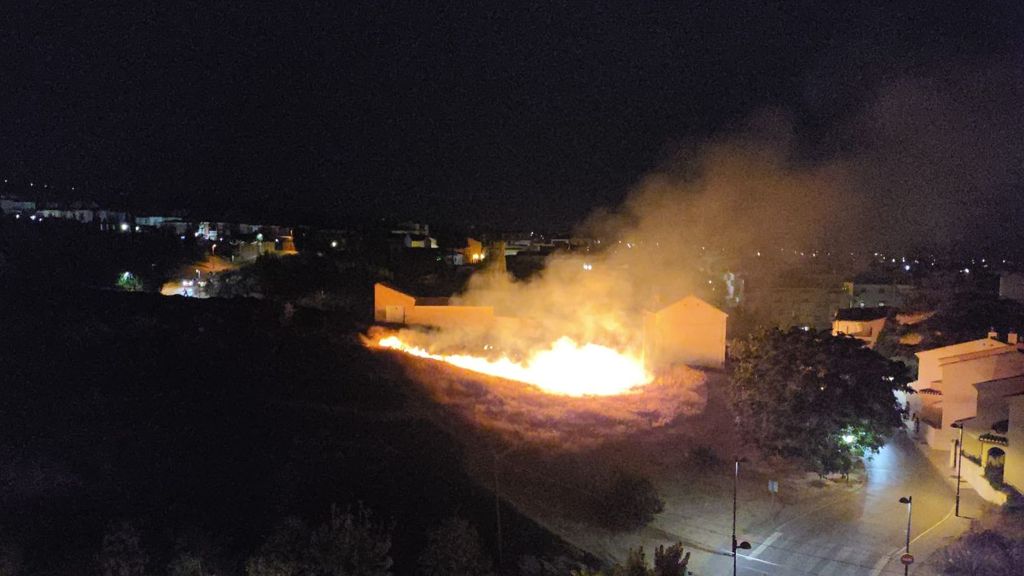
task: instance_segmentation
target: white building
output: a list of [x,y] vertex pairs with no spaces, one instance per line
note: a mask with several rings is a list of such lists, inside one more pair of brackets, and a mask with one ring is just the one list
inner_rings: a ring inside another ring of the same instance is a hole
[[[994,332],[990,337],[916,353],[919,361],[918,379],[910,384],[917,393],[909,396],[908,406],[929,446],[935,449],[946,449],[959,434],[952,424],[976,417],[979,412],[979,394],[979,384],[982,390],[993,387],[990,383],[999,382],[1012,387],[1016,377],[1024,375],[1024,354],[1018,344],[1016,334],[1011,333],[1007,342],[998,341]],[[998,394],[1009,394],[1015,391],[1001,385]],[[1024,379],[1021,386],[1024,393]]]

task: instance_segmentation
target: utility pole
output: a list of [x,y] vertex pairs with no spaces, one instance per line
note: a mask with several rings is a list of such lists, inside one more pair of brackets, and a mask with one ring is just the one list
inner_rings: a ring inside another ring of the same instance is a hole
[[962,422],[955,422],[952,426],[959,429],[959,438],[957,446],[957,458],[956,462],[957,472],[957,479],[955,505],[955,516],[960,518],[959,509],[960,511],[961,489],[961,477],[963,446],[963,436],[964,430]]
[[733,571],[733,576],[737,575],[737,549],[751,549],[750,543],[745,541],[741,542],[737,541],[736,531],[737,515],[737,497],[739,468],[740,462],[746,460],[741,458],[737,457],[734,460],[733,497],[732,520],[732,531],[731,544]]
[[[910,546],[911,521],[912,513],[912,496],[908,496],[906,497],[901,497],[899,501],[901,503],[907,504],[907,519],[906,542],[905,554],[910,555],[909,545]],[[904,562],[904,576],[909,576],[909,564]]]

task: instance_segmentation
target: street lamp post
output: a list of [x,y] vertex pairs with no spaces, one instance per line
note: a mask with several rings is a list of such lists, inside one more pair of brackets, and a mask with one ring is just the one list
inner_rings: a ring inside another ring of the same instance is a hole
[[739,468],[740,463],[746,459],[736,458],[734,463],[733,494],[732,525],[732,530],[731,545],[733,569],[733,576],[737,575],[737,549],[750,549],[750,543],[745,541],[738,543],[736,535],[737,509],[737,496]]
[[[909,551],[910,542],[912,507],[912,497],[909,496],[899,498],[899,503],[907,504],[908,508],[906,538],[906,544],[905,553],[909,556],[910,550]],[[909,564],[904,563],[904,576],[908,576],[909,572]]]
[[957,479],[955,503],[955,516],[960,517],[959,513],[961,494],[961,477],[963,446],[963,438],[964,428],[962,422],[956,422],[952,424],[952,426],[959,429],[959,438],[957,446],[957,459],[956,463],[957,473]]

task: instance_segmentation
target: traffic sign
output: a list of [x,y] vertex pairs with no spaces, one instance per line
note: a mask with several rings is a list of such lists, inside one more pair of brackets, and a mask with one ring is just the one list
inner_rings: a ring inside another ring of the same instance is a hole
[[909,565],[913,564],[914,560],[914,556],[910,553],[906,553],[901,556],[900,560],[903,565]]

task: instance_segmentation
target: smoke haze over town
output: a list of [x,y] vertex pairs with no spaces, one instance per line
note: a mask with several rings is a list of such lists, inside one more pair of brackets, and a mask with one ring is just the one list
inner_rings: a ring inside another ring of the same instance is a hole
[[[14,182],[41,182],[104,203],[129,203],[134,210],[185,209],[216,217],[348,223],[367,218],[394,217],[511,229],[567,231],[601,207],[614,213],[642,211],[640,204],[662,202],[652,190],[682,189],[688,195],[729,198],[752,216],[730,218],[726,229],[712,209],[702,219],[727,246],[743,237],[779,243],[806,241],[890,250],[941,242],[967,249],[1010,244],[992,235],[1020,216],[1022,121],[1015,108],[1022,95],[1020,7],[1010,3],[922,9],[912,3],[895,13],[864,5],[834,10],[708,6],[655,13],[601,5],[583,11],[557,2],[547,13],[492,7],[382,9],[370,2],[302,9],[282,7],[265,12],[237,6],[212,7],[143,3],[122,10],[100,3],[72,11],[38,6],[13,14],[3,44],[10,88],[3,100],[0,170]],[[762,208],[773,218],[756,218]]]

